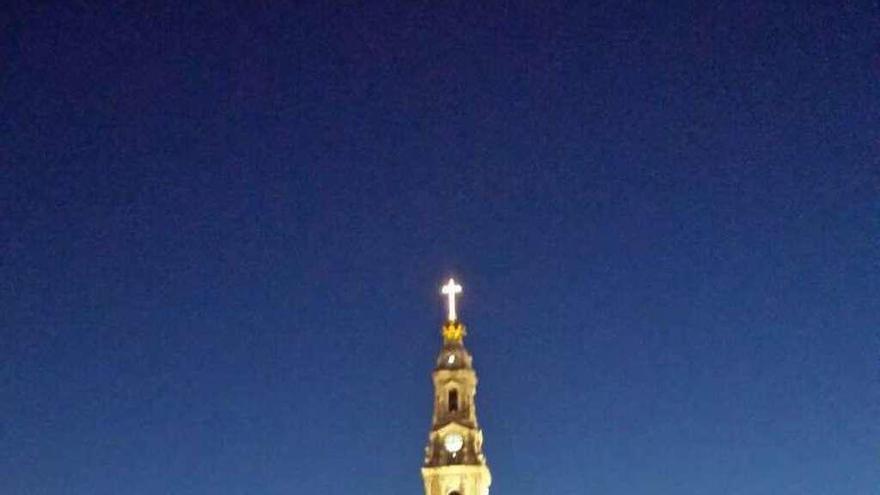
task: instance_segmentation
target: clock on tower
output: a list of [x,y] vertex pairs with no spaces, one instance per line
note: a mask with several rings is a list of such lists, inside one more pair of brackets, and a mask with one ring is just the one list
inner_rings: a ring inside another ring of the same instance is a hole
[[442,328],[443,345],[438,356],[432,375],[434,388],[434,404],[431,429],[429,435],[422,472],[426,495],[488,495],[491,482],[491,475],[482,451],[483,435],[478,425],[474,400],[476,392],[477,378],[472,365],[472,358],[462,342],[466,332],[456,313],[456,296],[462,292],[462,287],[451,278],[440,292],[447,297],[447,318]]

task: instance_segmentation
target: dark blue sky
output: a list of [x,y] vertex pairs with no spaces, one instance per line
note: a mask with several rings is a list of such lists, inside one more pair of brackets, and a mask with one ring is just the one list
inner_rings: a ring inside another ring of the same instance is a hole
[[738,2],[656,8],[614,1],[590,6],[413,2],[337,8],[323,3],[284,8],[250,4],[143,7],[138,1],[98,10],[84,2],[5,6],[2,18],[0,153],[0,492],[7,494],[417,494],[431,410],[430,368],[440,344],[441,280],[455,274],[465,287],[461,310],[481,381],[478,403],[496,495],[873,494],[878,486],[878,329],[880,325],[880,26],[876,2]]

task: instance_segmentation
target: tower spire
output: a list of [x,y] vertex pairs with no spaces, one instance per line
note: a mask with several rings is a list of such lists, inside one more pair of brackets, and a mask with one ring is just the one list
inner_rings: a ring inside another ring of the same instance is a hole
[[484,435],[477,422],[475,398],[478,378],[472,364],[472,357],[463,344],[465,329],[456,312],[456,296],[462,293],[462,287],[451,278],[441,288],[440,293],[447,297],[447,316],[442,328],[444,344],[438,355],[432,377],[434,388],[434,408],[422,472],[426,495],[488,495],[491,477],[482,448]]

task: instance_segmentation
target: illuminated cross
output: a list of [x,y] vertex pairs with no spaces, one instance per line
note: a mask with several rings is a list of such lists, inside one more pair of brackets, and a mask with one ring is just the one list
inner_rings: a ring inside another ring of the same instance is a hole
[[454,279],[450,278],[447,284],[441,287],[441,294],[448,296],[448,321],[453,322],[457,320],[455,301],[456,295],[462,292],[462,287],[455,283]]

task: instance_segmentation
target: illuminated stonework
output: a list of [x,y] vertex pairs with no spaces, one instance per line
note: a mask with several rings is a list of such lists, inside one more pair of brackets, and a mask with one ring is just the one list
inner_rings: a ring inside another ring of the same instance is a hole
[[443,345],[437,358],[432,375],[434,390],[434,404],[431,429],[426,447],[422,474],[426,495],[488,495],[491,482],[491,476],[482,449],[483,435],[477,421],[475,400],[477,377],[472,365],[472,357],[463,344],[463,338],[466,334],[464,325],[457,321],[457,316],[454,311],[454,295],[462,291],[451,278],[448,287],[450,306],[449,318],[442,328]]

